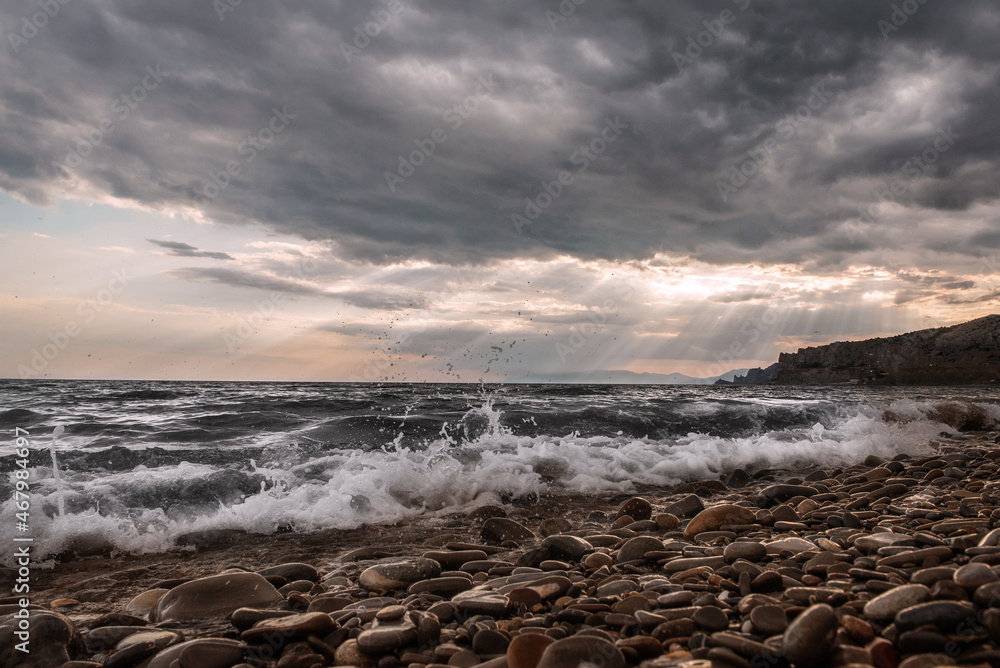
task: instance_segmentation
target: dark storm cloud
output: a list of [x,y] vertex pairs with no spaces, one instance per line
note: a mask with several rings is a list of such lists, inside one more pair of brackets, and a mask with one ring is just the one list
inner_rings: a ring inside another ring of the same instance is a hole
[[[1000,135],[995,118],[1000,95],[1000,45],[993,34],[1000,8],[990,0],[914,3],[915,14],[893,18],[894,3],[868,0],[795,4],[773,0],[587,1],[563,22],[545,14],[559,11],[557,2],[469,3],[450,1],[243,3],[220,15],[212,2],[111,0],[67,4],[29,39],[11,39],[38,5],[18,0],[0,7],[6,49],[0,57],[0,188],[36,203],[53,202],[64,190],[176,210],[195,208],[217,222],[236,225],[258,222],[314,240],[335,240],[343,257],[376,263],[418,258],[459,266],[511,257],[648,258],[659,249],[713,262],[793,262],[828,267],[886,249],[918,250],[929,242],[912,222],[996,204]],[[861,234],[843,233],[933,141],[938,130],[950,128],[959,138],[891,199],[907,210],[908,226],[879,208]],[[950,250],[971,256],[997,244],[987,229],[956,239]],[[536,214],[519,234],[510,216]]]
[[227,253],[221,252],[202,251],[195,247],[185,243],[161,240],[146,239],[151,243],[171,251],[171,255],[183,257],[202,257],[227,260],[235,259]]

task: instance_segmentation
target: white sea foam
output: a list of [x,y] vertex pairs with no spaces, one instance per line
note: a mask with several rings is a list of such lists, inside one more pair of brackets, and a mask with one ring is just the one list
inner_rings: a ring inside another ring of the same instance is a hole
[[[300,456],[293,450],[268,449],[275,455],[268,461],[248,462],[240,472],[214,465],[189,463],[102,474],[64,471],[67,513],[59,517],[53,471],[43,466],[33,470],[31,526],[36,556],[58,553],[76,536],[103,536],[125,551],[152,552],[169,549],[180,534],[207,529],[237,529],[266,533],[289,526],[297,530],[352,528],[368,523],[390,523],[418,516],[433,516],[466,511],[478,505],[537,494],[631,492],[641,485],[671,485],[683,481],[714,478],[735,469],[835,467],[857,463],[870,453],[888,459],[900,454],[929,455],[931,441],[939,432],[953,429],[927,419],[928,403],[902,401],[891,407],[902,420],[885,420],[881,409],[853,406],[854,414],[831,419],[830,424],[768,432],[742,438],[725,438],[695,433],[665,440],[616,436],[524,436],[501,427],[499,414],[489,402],[475,412],[490,423],[482,434],[465,443],[442,437],[419,449],[402,447],[365,450],[332,450]],[[10,499],[0,511],[0,557],[10,563],[15,507]]]

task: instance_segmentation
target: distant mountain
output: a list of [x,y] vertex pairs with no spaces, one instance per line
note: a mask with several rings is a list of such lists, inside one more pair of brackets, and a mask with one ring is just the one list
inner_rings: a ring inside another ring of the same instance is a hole
[[509,383],[529,384],[534,383],[575,384],[645,384],[710,385],[721,379],[732,381],[735,376],[748,373],[748,369],[733,369],[722,375],[705,378],[693,377],[678,373],[665,374],[651,373],[640,373],[624,370],[598,370],[575,372],[541,373],[505,381]]
[[779,366],[777,362],[765,368],[757,368],[749,369],[745,375],[737,375],[732,380],[728,380],[721,378],[715,381],[714,385],[733,385],[737,386],[750,385],[769,384],[775,382],[778,376]]
[[852,342],[837,342],[822,346],[799,349],[796,353],[782,353],[779,357],[778,384],[823,384],[840,383],[894,385],[954,385],[1000,383],[1000,315],[991,315],[954,326],[922,330],[896,336]]

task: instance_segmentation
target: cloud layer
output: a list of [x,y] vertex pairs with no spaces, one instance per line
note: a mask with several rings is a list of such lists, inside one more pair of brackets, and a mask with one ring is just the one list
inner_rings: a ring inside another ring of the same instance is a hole
[[[7,242],[67,285],[94,285],[68,272],[93,270],[93,262],[129,262],[139,278],[114,305],[122,310],[93,341],[169,339],[186,372],[198,364],[224,377],[231,353],[221,336],[269,303],[274,307],[239,348],[275,377],[305,377],[320,350],[338,360],[323,376],[357,374],[362,351],[399,368],[442,374],[507,366],[507,376],[582,368],[619,368],[710,375],[802,345],[942,325],[985,314],[1000,302],[1000,41],[1000,7],[993,0],[793,3],[770,0],[612,0],[469,3],[452,0],[281,1],[259,4],[215,0],[69,2],[46,14],[34,0],[0,4],[4,46],[0,54],[0,190],[49,212],[73,202],[134,213],[142,229],[117,216],[100,238],[69,235],[79,209],[35,240],[13,232]],[[39,331],[63,325],[46,320],[45,299],[89,299],[93,292],[44,294],[11,268],[0,269],[18,282],[0,297],[22,309],[25,320],[10,359],[29,358]],[[136,363],[126,373],[161,359],[136,343]],[[172,337],[146,332],[150,322],[171,330]],[[73,364],[89,364],[82,346]]]
[[[38,204],[69,195],[198,213],[220,223],[260,222],[309,239],[336,239],[344,255],[377,263],[417,258],[453,264],[556,255],[621,260],[650,258],[656,251],[683,253],[707,262],[755,261],[844,265],[890,249],[916,252],[932,243],[969,257],[1000,246],[996,225],[1000,45],[995,40],[1000,8],[987,0],[903,5],[915,13],[894,15],[894,4],[862,0],[804,6],[772,1],[492,3],[471,10],[462,2],[245,3],[223,12],[200,0],[157,3],[105,0],[63,6],[34,37],[2,53],[0,187]],[[18,1],[0,9],[3,26],[12,33],[38,6]],[[932,146],[940,130],[953,134],[953,143],[914,171],[901,169]],[[961,220],[945,241],[922,226],[943,216]]]

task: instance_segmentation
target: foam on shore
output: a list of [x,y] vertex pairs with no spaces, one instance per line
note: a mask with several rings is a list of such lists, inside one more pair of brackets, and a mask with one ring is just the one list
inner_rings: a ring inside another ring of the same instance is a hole
[[[891,420],[883,410],[863,406],[824,424],[772,431],[741,438],[725,438],[695,433],[668,439],[566,435],[523,436],[501,426],[500,414],[489,406],[479,409],[489,421],[488,429],[464,443],[441,437],[421,448],[331,449],[321,453],[293,446],[272,449],[268,461],[252,461],[239,469],[224,465],[187,463],[114,472],[64,470],[67,514],[58,516],[57,490],[50,468],[33,468],[31,530],[37,555],[57,554],[77,536],[103,537],[120,549],[136,552],[167,551],[181,534],[206,529],[237,529],[267,534],[287,527],[297,531],[355,528],[364,524],[392,523],[410,518],[467,511],[478,505],[537,495],[631,493],[637,485],[668,486],[690,480],[715,479],[738,468],[753,471],[769,468],[794,470],[851,465],[873,454],[888,460],[900,454],[919,455],[930,453],[932,440],[942,431],[954,433],[955,429],[927,417],[935,411],[933,404],[904,400],[891,405]],[[12,500],[4,502],[0,516],[0,533],[13,532],[15,508]],[[982,409],[999,418],[997,406],[987,405]],[[4,535],[0,550],[10,550],[11,541]]]

